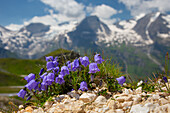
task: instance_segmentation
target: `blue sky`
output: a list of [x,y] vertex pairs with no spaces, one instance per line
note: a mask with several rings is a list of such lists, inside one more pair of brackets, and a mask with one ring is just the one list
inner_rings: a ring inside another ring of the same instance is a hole
[[41,22],[45,24],[53,25],[58,24],[63,22],[80,21],[85,17],[91,15],[96,15],[103,21],[108,24],[111,24],[117,21],[121,20],[125,20],[135,17],[133,16],[137,16],[142,13],[149,13],[155,11],[159,11],[164,13],[168,13],[170,12],[170,8],[169,6],[170,0],[0,0],[0,25],[2,25],[12,29],[12,28],[16,28],[17,29],[32,22]]

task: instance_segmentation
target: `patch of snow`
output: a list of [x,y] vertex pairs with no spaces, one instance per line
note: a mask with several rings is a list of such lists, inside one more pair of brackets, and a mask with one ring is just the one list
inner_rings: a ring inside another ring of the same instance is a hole
[[144,17],[145,15],[146,14],[142,13],[137,16],[135,18],[136,21]]
[[158,36],[161,38],[165,39],[170,38],[170,31],[169,34],[157,33],[157,37]]
[[168,23],[167,27],[170,28],[170,15],[166,15],[168,16],[162,16],[163,19]]

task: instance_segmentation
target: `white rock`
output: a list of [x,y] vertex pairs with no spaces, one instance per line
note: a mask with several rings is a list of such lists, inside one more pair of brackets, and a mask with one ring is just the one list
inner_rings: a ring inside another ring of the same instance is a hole
[[152,97],[153,100],[157,100],[161,98],[160,97],[158,94],[153,94]]
[[96,103],[101,102],[106,102],[108,100],[103,96],[98,96],[95,101]]
[[134,102],[134,104],[138,104],[142,99],[142,97],[138,94],[139,95],[135,95],[137,96],[133,98]]
[[138,86],[142,85],[143,81],[141,79],[141,81],[137,83],[137,87]]
[[142,93],[142,87],[138,87],[135,91],[137,95],[138,94]]
[[116,111],[115,109],[116,113],[123,113],[125,112],[121,109],[116,109]]
[[142,105],[140,104],[136,104],[138,105],[133,105],[130,111],[130,113],[149,113],[149,108],[147,107],[142,107]]
[[146,107],[148,107],[150,111],[154,111],[155,108],[160,106],[159,105],[158,103],[155,104],[151,103],[147,103],[143,106]]
[[36,109],[31,113],[44,113],[44,110],[41,108],[37,109]]
[[80,96],[79,100],[81,100],[86,103],[86,102],[90,102],[94,100],[96,96],[96,94],[88,93],[84,93]]
[[25,107],[23,105],[19,105],[19,109],[23,109]]
[[124,102],[126,97],[122,96],[115,98],[115,100],[120,102]]

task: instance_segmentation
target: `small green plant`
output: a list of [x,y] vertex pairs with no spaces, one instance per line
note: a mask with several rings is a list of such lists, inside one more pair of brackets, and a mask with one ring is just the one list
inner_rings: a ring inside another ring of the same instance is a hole
[[[103,86],[105,82],[107,87],[109,91],[117,91],[121,89],[123,84],[126,80],[126,78],[121,74],[120,69],[113,64],[111,64],[109,60],[105,60],[99,55],[101,54],[95,54],[94,59],[93,57],[90,61],[87,56],[77,58],[72,61],[70,61],[65,58],[65,59],[61,61],[61,58],[57,57],[50,56],[46,57],[46,62],[47,60],[46,66],[41,69],[39,73],[40,74],[35,74],[31,73],[27,76],[24,78],[27,82],[27,83],[24,88],[19,91],[18,96],[23,98],[27,97],[26,101],[31,103],[30,99],[33,97],[37,99],[32,101],[42,106],[44,102],[55,95],[64,94],[73,90],[77,91],[78,90],[86,91],[90,89],[94,89],[92,84],[96,84],[97,88]],[[106,91],[102,91],[100,94],[105,95]]]

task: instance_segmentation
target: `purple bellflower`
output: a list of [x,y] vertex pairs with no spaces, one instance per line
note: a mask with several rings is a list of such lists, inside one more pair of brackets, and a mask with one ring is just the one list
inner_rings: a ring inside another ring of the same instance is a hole
[[41,84],[41,90],[45,91],[46,89],[47,91],[47,87],[48,85],[46,81],[47,81],[47,76],[44,76],[43,81]]
[[53,73],[56,74],[57,72],[57,75],[59,71],[59,67],[55,67],[53,70]]
[[47,63],[49,61],[53,61],[54,57],[53,59],[53,56],[50,56],[46,57],[46,59]]
[[53,70],[54,69],[54,65],[53,61],[49,61],[48,63],[47,61],[47,71]]
[[123,84],[126,80],[127,79],[123,76],[122,76],[118,78],[116,78],[116,79],[121,86],[123,86]]
[[100,71],[100,70],[97,65],[97,63],[90,63],[89,68],[89,73],[95,73],[99,71]]
[[29,96],[26,100],[27,101],[31,99],[32,97],[33,96]]
[[46,71],[44,74],[39,77],[42,79],[43,79],[45,75],[46,77],[47,73]]
[[101,64],[104,60],[102,58],[100,54],[96,54],[94,57],[94,59],[97,64]]
[[24,86],[27,88],[31,91],[33,89],[37,86],[38,82],[37,83],[34,79],[32,80],[27,84]]
[[35,74],[31,73],[27,76],[23,78],[26,80],[27,80],[28,84],[31,80],[35,79]]
[[84,90],[88,90],[87,83],[84,81],[83,80],[80,84],[80,86],[79,90],[86,91]]
[[73,61],[72,70],[75,71],[80,67],[79,62],[79,61],[80,60],[76,59]]
[[67,66],[70,71],[74,71],[72,70],[73,66],[73,62],[72,62],[67,65]]
[[19,92],[18,94],[17,92],[18,97],[20,97],[24,99],[24,97],[26,94],[28,92],[23,89],[22,88]]
[[52,82],[54,82],[55,75],[53,74],[55,73],[49,73],[47,76],[47,80],[46,81],[49,86],[50,84],[51,86]]
[[167,77],[164,76],[163,79],[166,84],[168,82]]
[[66,63],[67,67],[71,62],[69,61],[67,61]]
[[55,82],[60,84],[60,85],[64,83],[65,82],[63,76],[64,75],[58,75],[58,77],[56,77],[56,81]]
[[57,61],[53,61],[54,67],[57,67],[59,64]]
[[87,56],[84,56],[80,61],[82,65],[86,67],[90,64],[89,59]]
[[42,69],[40,70],[39,75],[42,75],[44,71],[44,68],[40,68]]
[[61,70],[60,74],[64,75],[62,76],[69,75],[69,70],[67,66],[63,66],[62,65]]
[[57,61],[58,60],[58,56],[57,55],[54,59],[54,61]]

